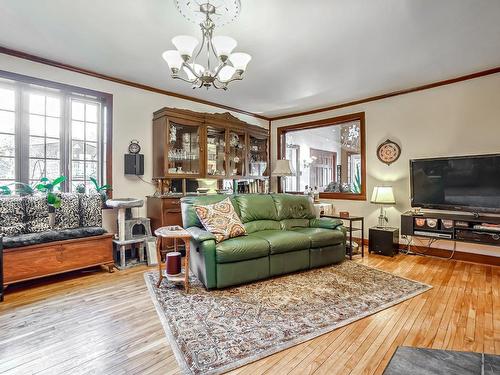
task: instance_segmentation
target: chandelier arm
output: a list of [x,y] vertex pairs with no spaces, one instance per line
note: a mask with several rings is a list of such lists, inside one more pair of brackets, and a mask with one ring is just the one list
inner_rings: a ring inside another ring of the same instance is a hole
[[184,62],[183,62],[182,66],[187,68],[197,79],[201,78],[201,75],[197,74],[193,68],[188,64]]
[[193,84],[195,84],[199,79],[200,78],[196,78],[195,80],[190,80],[177,75],[177,76],[172,75],[172,78],[181,80],[182,81]]
[[[217,89],[222,89],[226,90],[227,88],[227,84],[225,82],[221,82],[219,79],[215,79],[212,83],[213,86]],[[220,85],[219,87],[216,83],[219,83]]]
[[218,68],[217,69],[214,73],[214,77],[217,77],[220,72],[224,66],[228,65],[227,62],[224,62],[220,61],[222,62],[220,63]]
[[231,82],[239,80],[243,80],[243,76],[241,75],[237,75],[239,76],[234,77],[229,80],[225,81],[226,84]]

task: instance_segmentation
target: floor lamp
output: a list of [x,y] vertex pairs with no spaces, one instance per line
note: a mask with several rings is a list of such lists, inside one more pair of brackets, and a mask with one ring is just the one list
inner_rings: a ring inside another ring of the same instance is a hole
[[[285,159],[280,159],[275,161],[273,170],[271,173],[272,176],[278,177],[282,177],[293,176],[294,174],[293,170],[292,170],[290,161]],[[286,179],[284,182],[284,187],[283,192],[286,192]]]

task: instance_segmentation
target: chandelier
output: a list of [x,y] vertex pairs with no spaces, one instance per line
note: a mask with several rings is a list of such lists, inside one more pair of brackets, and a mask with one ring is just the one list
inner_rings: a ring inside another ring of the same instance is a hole
[[[202,33],[201,45],[195,37],[187,35],[180,35],[173,38],[172,42],[176,49],[165,51],[162,56],[169,66],[172,78],[191,83],[193,88],[210,87],[227,90],[228,83],[243,79],[243,75],[251,58],[249,54],[238,52],[233,52],[237,45],[236,39],[226,36],[214,36],[214,30],[216,26],[220,26],[231,22],[237,18],[241,9],[240,0],[174,0],[179,11],[186,19],[199,25]],[[201,60],[205,61],[204,65],[200,64]]]

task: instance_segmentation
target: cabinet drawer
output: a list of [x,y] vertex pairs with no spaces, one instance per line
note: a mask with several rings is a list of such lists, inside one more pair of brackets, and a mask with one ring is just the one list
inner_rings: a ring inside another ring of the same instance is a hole
[[180,208],[181,204],[180,199],[176,198],[177,199],[163,199],[163,205],[164,209],[175,209],[173,208],[180,210]]

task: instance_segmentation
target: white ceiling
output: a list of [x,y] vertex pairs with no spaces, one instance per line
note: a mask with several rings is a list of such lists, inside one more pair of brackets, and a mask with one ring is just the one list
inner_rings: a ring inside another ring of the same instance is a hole
[[178,34],[191,34],[199,38],[199,28],[181,17],[171,0],[0,0],[0,45],[101,73],[269,116],[281,115],[330,105],[450,78],[494,67],[500,66],[500,0],[242,0],[242,13],[237,22],[217,29],[215,34],[233,36],[239,43],[238,50],[250,53],[253,57],[243,81],[234,83],[228,91],[193,89],[186,83],[172,80],[161,55],[164,50],[173,48],[169,39]]

